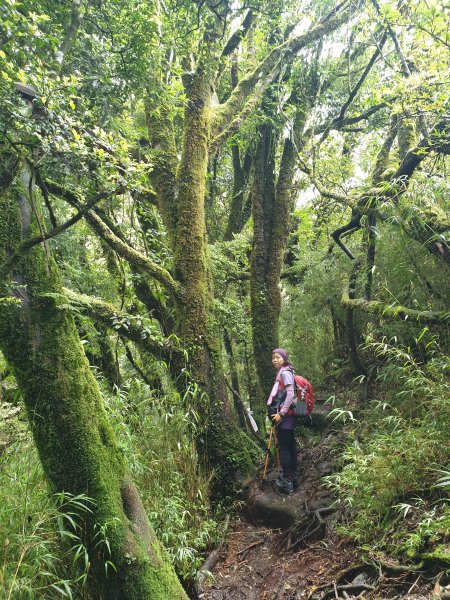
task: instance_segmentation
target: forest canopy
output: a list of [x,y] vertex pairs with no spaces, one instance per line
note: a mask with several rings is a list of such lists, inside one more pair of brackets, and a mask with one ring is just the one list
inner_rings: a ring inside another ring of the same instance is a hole
[[[421,562],[426,556],[449,562],[449,285],[450,36],[447,4],[438,0],[311,0],[235,2],[224,0],[3,0],[0,4],[0,474],[0,584],[8,591],[5,597],[184,598],[191,593],[205,553],[218,542],[224,518],[255,474],[267,441],[266,398],[273,384],[272,349],[286,346],[297,371],[309,379],[332,408],[328,423],[341,427],[340,464],[326,482],[342,507],[341,530],[358,544],[374,544],[389,553]],[[398,521],[399,506],[407,507],[404,523]],[[30,511],[40,516],[26,523]]]

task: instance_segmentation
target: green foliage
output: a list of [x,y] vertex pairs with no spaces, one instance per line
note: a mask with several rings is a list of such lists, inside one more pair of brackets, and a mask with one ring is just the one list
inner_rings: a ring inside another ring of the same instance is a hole
[[[161,266],[172,269],[172,255],[153,195],[145,197],[161,143],[150,149],[143,101],[154,123],[170,121],[177,151],[182,152],[189,83],[199,67],[218,71],[207,59],[227,38],[246,4],[232,3],[216,38],[205,36],[221,5],[174,0],[161,3],[121,0],[80,3],[80,27],[62,64],[57,59],[71,20],[71,2],[7,0],[0,4],[0,112],[1,158],[14,154],[38,167],[44,178],[54,178],[79,194],[80,203],[101,192],[107,196],[100,206],[125,241]],[[448,25],[442,1],[382,2],[380,13],[370,6],[330,39],[304,48],[292,67],[283,63],[281,76],[271,88],[271,99],[254,107],[232,140],[243,154],[254,146],[258,126],[265,120],[277,128],[276,164],[298,104],[308,111],[305,128],[296,144],[301,160],[308,162],[315,180],[338,193],[338,199],[310,190],[310,179],[301,175],[292,187],[312,202],[296,211],[298,225],[290,257],[289,284],[283,284],[282,344],[287,346],[295,367],[318,387],[350,378],[346,313],[340,305],[340,276],[352,268],[339,249],[329,253],[330,233],[345,222],[350,208],[371,183],[370,176],[391,117],[396,114],[402,127],[408,124],[411,144],[429,127],[448,113]],[[378,373],[383,395],[362,412],[348,405],[335,407],[334,417],[355,429],[348,442],[343,470],[332,482],[351,509],[349,528],[359,540],[373,540],[398,526],[397,545],[408,554],[422,552],[448,537],[446,445],[449,421],[445,327],[422,334],[422,325],[354,314],[357,343],[370,340],[360,351],[372,376]],[[209,480],[200,470],[194,441],[200,430],[198,415],[204,399],[197,389],[188,387],[184,398],[175,393],[160,363],[141,355],[140,362],[150,364],[158,392],[131,376],[115,396],[104,390],[121,447],[137,479],[153,524],[183,579],[192,581],[203,552],[218,536],[217,523],[208,510]],[[405,195],[380,204],[372,295],[385,303],[445,311],[449,300],[441,265],[426,250],[430,241],[447,242],[449,189],[444,177],[449,157],[425,161]],[[137,324],[145,336],[170,337],[173,322],[182,318],[161,287],[104,247],[83,222],[50,243],[68,286],[115,303],[131,316],[112,322],[112,330]],[[28,447],[21,441],[7,450],[5,472],[33,475],[23,495],[40,519],[28,522],[24,511],[10,516],[11,531],[25,534],[4,546],[3,577],[8,591],[37,580],[47,596],[69,591],[59,573],[66,556],[56,551],[58,534],[36,462],[23,463]],[[255,402],[248,286],[251,239],[249,228],[228,243],[216,243],[210,251],[216,294],[213,321],[230,333],[244,399]],[[222,101],[231,93],[230,61],[236,61],[238,79],[247,73],[291,32],[297,33],[336,6],[331,0],[304,2],[258,2],[258,19],[237,50],[220,65],[216,92]],[[208,181],[210,192],[205,203],[209,242],[220,240],[226,228],[233,178],[229,148],[215,155]],[[389,25],[400,40],[396,48],[391,39],[344,115],[357,120],[343,129],[324,132],[339,113],[374,51],[379,28]],[[102,353],[95,325],[85,317],[76,317],[90,359]],[[248,463],[252,457],[235,449],[235,439],[219,440],[230,472]],[[17,435],[14,407],[1,405],[0,444]],[[365,231],[345,239],[349,247],[363,264]],[[58,224],[68,219],[67,203],[52,196],[49,203]],[[137,299],[136,285],[149,282],[152,295],[148,313]],[[1,386],[2,397],[17,405],[16,387],[9,377]],[[32,103],[17,93],[15,82],[33,86],[37,96]],[[400,158],[397,139],[389,157],[385,179],[396,169]],[[116,363],[126,372],[122,346],[116,343]],[[359,114],[382,103],[381,111],[359,121]],[[364,267],[358,277],[356,295],[363,294]],[[107,546],[107,531],[98,529],[98,542]],[[399,49],[404,51],[410,75],[406,76]],[[33,539],[28,550],[25,533]],[[9,499],[2,489],[0,500]],[[23,422],[17,426],[24,437]]]
[[327,380],[331,382],[338,374],[342,366],[343,353],[346,345],[345,330],[345,313],[339,305],[340,281],[340,272],[344,263],[342,257],[329,257],[323,261],[321,254],[322,250],[316,250],[311,247],[314,243],[313,232],[314,222],[310,222],[309,231],[304,229],[304,220],[301,222],[299,240],[301,259],[293,266],[293,275],[298,281],[295,286],[287,285],[285,301],[283,305],[281,321],[281,337],[289,351],[291,360],[298,372],[308,378],[317,389]]
[[409,350],[383,342],[370,342],[371,349],[384,358],[386,364],[378,376],[383,379],[385,400],[372,403],[360,413],[358,425],[351,431],[348,444],[342,456],[342,471],[328,478],[329,484],[338,492],[341,503],[347,507],[347,523],[342,529],[360,542],[373,542],[382,547],[387,545],[391,551],[405,552],[410,556],[424,552],[449,536],[448,506],[439,490],[448,485],[447,474],[439,469],[449,461],[450,413],[448,374],[450,361],[443,359],[434,342],[434,357],[424,364],[416,361]]
[[202,555],[208,547],[215,545],[219,535],[218,522],[209,511],[209,479],[200,469],[195,442],[195,437],[199,424],[197,411],[199,390],[191,387],[182,399],[174,390],[164,395],[158,395],[138,379],[130,378],[124,387],[117,392],[108,402],[118,439],[138,486],[149,517],[158,539],[162,541],[180,577],[191,585],[203,560]]
[[398,550],[411,559],[418,557],[439,562],[450,568],[450,553],[446,543],[450,535],[450,505],[439,501],[431,506],[420,497],[411,499],[408,503],[402,503],[394,507],[398,512],[400,516],[393,519],[394,524],[398,523],[396,530],[391,534],[393,543],[398,545]]
[[15,384],[12,377],[8,376],[0,383],[0,449],[8,447],[11,443],[21,439],[26,435],[26,425],[21,418],[21,408],[18,404],[20,395]]
[[15,443],[0,455],[0,541],[0,597],[4,600],[19,600],[43,598],[85,598],[84,583],[90,566],[88,554],[79,537],[83,514],[90,511],[93,501],[85,496],[75,497],[61,493],[50,497],[38,457],[29,435]]
[[[199,467],[194,438],[198,425],[198,416],[193,408],[198,392],[193,389],[182,399],[175,393],[160,397],[137,379],[131,377],[125,386],[107,399],[117,437],[139,487],[148,515],[158,537],[164,544],[179,575],[188,585],[192,584],[203,560],[202,556],[207,549],[216,544],[219,536],[218,522],[209,509],[209,481]],[[90,511],[90,498],[72,497],[62,494],[49,496],[38,457],[27,432],[21,434],[22,440],[13,442],[0,456],[1,469],[0,486],[0,579],[6,594],[3,598],[74,597],[88,597],[83,585],[90,566],[89,554],[79,539],[79,524],[83,511]],[[106,571],[115,567],[108,558],[108,532],[104,527],[97,530],[95,546],[104,548]],[[15,438],[22,428],[17,420],[17,411],[6,410],[6,403],[1,413],[13,421]]]

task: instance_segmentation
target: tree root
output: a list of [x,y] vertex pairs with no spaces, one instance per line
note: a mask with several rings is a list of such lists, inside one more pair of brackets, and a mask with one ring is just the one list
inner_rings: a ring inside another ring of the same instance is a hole
[[[365,592],[379,593],[381,589],[381,583],[385,578],[385,572],[400,574],[405,577],[414,573],[420,573],[423,565],[415,565],[411,566],[405,565],[393,564],[379,559],[375,560],[372,559],[372,563],[356,565],[349,568],[341,572],[335,580],[324,584],[315,588],[308,596],[308,600],[316,599],[320,600],[348,598],[347,592],[357,593],[361,594]],[[417,584],[420,578],[420,574],[411,586],[409,581],[409,593]],[[450,600],[450,593],[447,597],[445,590],[443,596],[441,593],[440,600]],[[367,581],[358,581],[360,576],[359,571],[366,577]],[[405,585],[408,581],[400,582],[396,581],[396,585]]]
[[361,564],[354,566],[353,565],[339,573],[335,581],[326,583],[316,587],[309,595],[307,600],[310,600],[318,591],[323,590],[327,588],[333,587],[333,588],[337,585],[337,581],[342,579],[349,574],[359,569],[362,569],[367,565]]
[[243,554],[243,559],[249,551],[249,550],[262,544],[264,544],[267,539],[266,535],[263,539],[253,543],[236,553],[237,556]]
[[394,573],[411,573],[420,572],[423,567],[423,562],[416,565],[403,565],[395,563],[391,563],[383,560],[379,558],[372,558],[372,562],[376,565]]
[[[322,515],[329,514],[337,511],[335,507],[326,507],[320,508],[314,511],[309,511],[305,500],[306,513],[305,517],[295,522],[285,533],[282,538],[282,544],[284,544],[287,550],[294,551],[302,544],[316,535],[317,533],[324,534],[326,527],[326,521],[324,520]],[[301,530],[302,535],[298,535]],[[291,542],[294,537],[295,541]]]
[[377,588],[375,586],[364,584],[351,584],[341,585],[333,584],[333,589],[326,591],[321,598],[321,600],[327,600],[325,599],[334,597],[338,599],[341,592],[354,592],[373,591]]

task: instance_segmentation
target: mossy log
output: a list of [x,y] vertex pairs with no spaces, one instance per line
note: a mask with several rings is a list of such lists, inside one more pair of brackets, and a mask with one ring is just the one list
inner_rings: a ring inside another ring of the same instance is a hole
[[[83,540],[88,549],[91,563],[90,582],[93,597],[117,600],[148,600],[187,599],[186,595],[161,545],[155,537],[108,420],[99,390],[83,351],[75,326],[71,310],[61,306],[62,290],[56,266],[45,243],[33,247],[16,265],[10,281],[0,281],[0,347],[13,371],[23,396],[32,432],[51,491],[86,495],[93,499],[92,513],[84,514]],[[33,175],[24,168],[20,182],[15,183],[9,195],[0,198],[0,259],[4,260],[27,238],[39,232],[38,209],[33,191]],[[99,543],[98,531],[104,531],[105,539]],[[105,561],[110,561],[115,567],[105,570]]]

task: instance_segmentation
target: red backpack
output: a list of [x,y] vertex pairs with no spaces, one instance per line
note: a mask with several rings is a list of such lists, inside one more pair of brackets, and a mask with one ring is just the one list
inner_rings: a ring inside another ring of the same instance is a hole
[[[295,374],[292,369],[292,373],[294,377],[294,400],[287,414],[297,416],[306,416],[310,415],[314,407],[314,391],[310,382],[305,378]],[[282,380],[280,378],[280,386],[282,390],[284,387]]]
[[314,391],[310,382],[306,379],[298,375],[294,375],[295,394],[292,409],[295,416],[308,416],[313,411],[314,405]]

